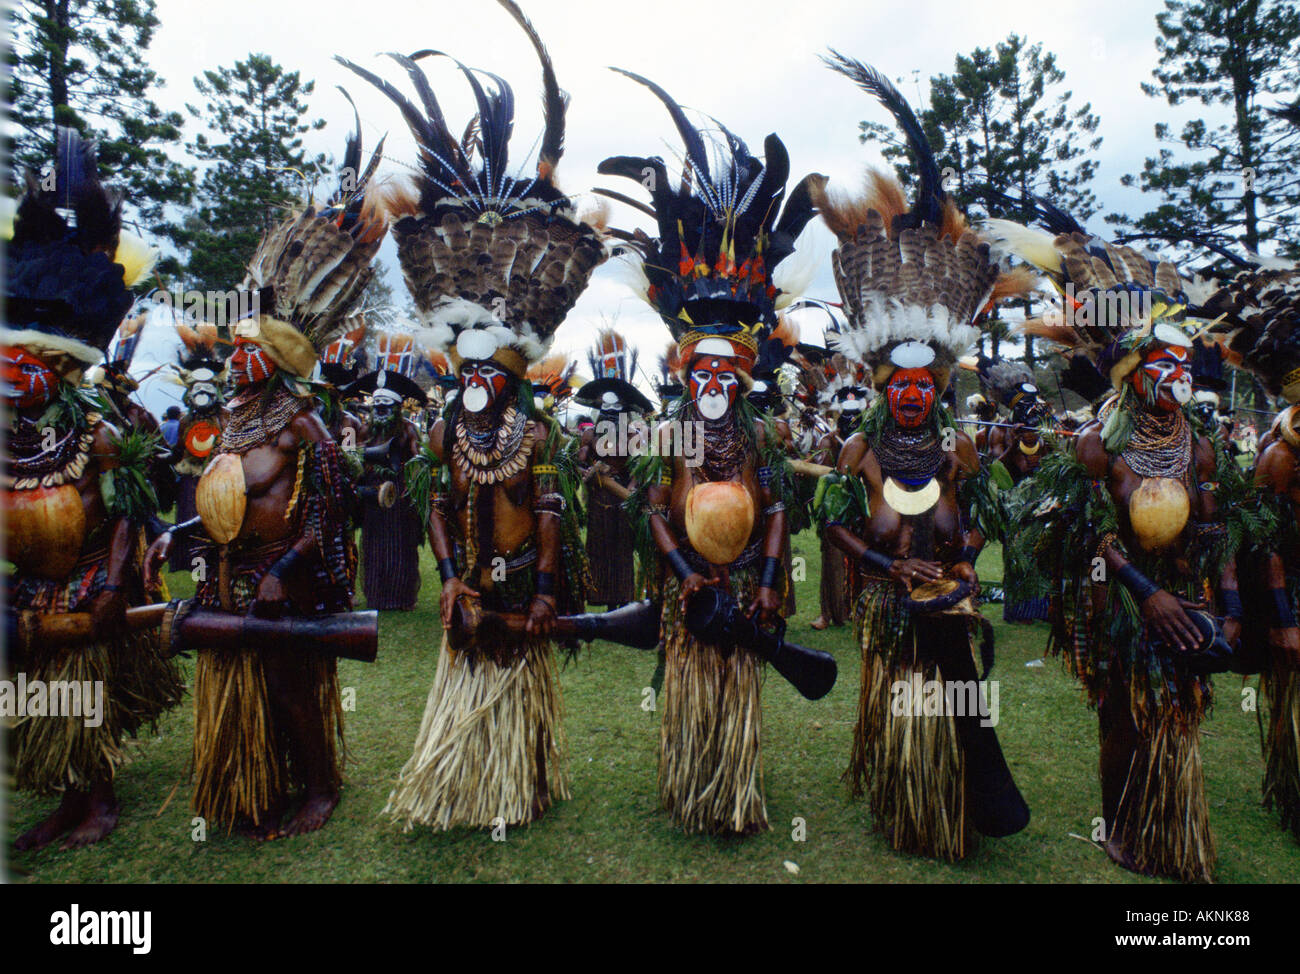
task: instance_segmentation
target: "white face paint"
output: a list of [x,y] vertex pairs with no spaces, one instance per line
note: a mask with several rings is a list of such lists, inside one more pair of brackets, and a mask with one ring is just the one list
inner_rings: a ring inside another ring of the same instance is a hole
[[1178,404],[1183,405],[1191,401],[1193,394],[1193,388],[1192,381],[1187,378],[1182,378],[1177,380],[1170,385],[1170,393],[1172,397]]
[[463,392],[462,397],[463,408],[471,412],[480,412],[488,405],[490,397],[485,389],[475,384]]

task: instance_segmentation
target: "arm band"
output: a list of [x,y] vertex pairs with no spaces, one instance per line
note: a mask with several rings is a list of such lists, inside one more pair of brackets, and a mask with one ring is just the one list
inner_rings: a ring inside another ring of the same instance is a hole
[[547,571],[537,571],[536,580],[535,596],[539,596],[553,597],[555,586],[555,573]]
[[858,563],[864,569],[876,568],[888,574],[892,569],[895,559],[868,548],[859,556]]
[[1139,604],[1143,603],[1159,590],[1158,586],[1136,569],[1131,563],[1127,563],[1116,573],[1116,577],[1130,592]]
[[768,556],[764,558],[758,587],[776,590],[776,583],[782,568],[782,562],[780,558]]
[[443,584],[457,575],[455,563],[453,559],[448,557],[440,559],[437,567]]
[[695,573],[678,547],[674,549],[666,554],[665,557],[669,565],[678,579],[683,581],[691,575]]
[[294,548],[290,548],[283,556],[270,567],[268,573],[281,580],[289,573],[302,557],[300,553]]
[[1274,604],[1274,614],[1277,628],[1290,628],[1296,626],[1296,620],[1289,595],[1285,588],[1270,588]]
[[1243,615],[1243,604],[1238,590],[1221,590],[1220,596],[1220,600],[1226,616],[1233,619],[1240,620]]

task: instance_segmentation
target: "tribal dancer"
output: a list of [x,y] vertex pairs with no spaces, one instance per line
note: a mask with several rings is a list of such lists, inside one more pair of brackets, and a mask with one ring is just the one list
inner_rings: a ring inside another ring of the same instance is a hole
[[[977,581],[973,565],[986,537],[997,533],[997,507],[971,438],[956,430],[956,422],[940,403],[955,364],[979,337],[978,321],[990,305],[1018,293],[1027,281],[1023,275],[1002,275],[984,243],[940,187],[934,158],[909,106],[887,80],[870,68],[835,53],[827,63],[883,102],[901,126],[921,173],[916,200],[909,210],[900,183],[886,174],[871,172],[866,198],[848,201],[814,197],[824,219],[840,241],[832,264],[849,323],[834,344],[869,368],[878,396],[841,452],[820,504],[827,533],[854,561],[861,591],[853,614],[864,666],[849,777],[855,797],[865,791],[876,826],[895,849],[956,861],[969,854],[978,832],[999,837],[1023,829],[1029,817],[990,730],[972,709],[935,716],[921,706],[921,685],[937,679],[978,697],[972,651],[973,634],[985,627],[974,603]],[[900,708],[898,687],[910,690]]]
[[[183,401],[188,410],[179,424],[177,439],[169,459],[176,478],[176,524],[184,523],[197,516],[195,494],[200,475],[219,442],[221,431],[225,361],[218,349],[219,343],[217,327],[209,323],[200,323],[193,327],[178,323],[176,328],[183,347],[177,369],[179,380],[184,386]],[[172,544],[170,571],[191,571],[193,567],[188,539],[180,538]]]
[[[861,424],[864,409],[870,404],[873,394],[861,366],[852,366],[841,352],[830,354],[826,369],[825,385],[818,391],[817,407],[833,425],[817,441],[811,460],[823,466],[834,467],[844,445]],[[817,517],[816,522],[821,558],[820,595],[820,616],[809,625],[815,630],[842,626],[851,618],[853,598],[850,593],[850,573],[846,555],[829,535],[821,518]],[[821,482],[813,504],[814,514],[819,508],[826,491]]]
[[403,475],[405,464],[420,452],[421,438],[414,424],[403,412],[403,404],[409,400],[422,407],[426,396],[413,379],[417,353],[413,336],[384,332],[376,337],[376,370],[366,374],[348,388],[351,395],[369,394],[371,406],[364,442],[367,460],[361,483],[367,487],[380,487],[387,482],[394,482],[399,495],[394,503],[386,507],[379,491],[366,491],[362,507],[361,553],[363,588],[367,609],[409,611],[415,608],[420,585],[419,548],[422,533],[420,517],[405,490]]
[[[988,453],[985,463],[1001,465],[994,475],[1009,476],[1011,487],[1001,494],[1005,523],[1013,527],[1041,501],[1030,480],[1048,451],[1041,427],[1053,421],[1050,407],[1042,400],[1029,367],[1022,362],[999,361],[989,364],[981,373],[981,379],[993,401],[1008,409],[1007,424],[988,428]],[[1003,621],[1010,623],[1027,623],[1048,618],[1048,598],[1026,596],[1027,589],[1035,586],[1027,579],[1036,572],[1035,563],[1019,558],[1016,546],[1007,544],[1008,538],[985,538],[1003,542]]]
[[1259,654],[1268,726],[1263,742],[1265,765],[1263,792],[1265,806],[1279,815],[1281,824],[1300,840],[1300,629],[1296,626],[1300,603],[1300,413],[1300,269],[1260,268],[1240,272],[1206,302],[1206,317],[1227,316],[1220,329],[1231,333],[1226,348],[1232,359],[1261,378],[1268,393],[1287,405],[1273,421],[1270,440],[1259,453],[1253,478],[1274,523],[1270,529],[1253,533],[1252,570],[1242,572],[1246,605],[1244,642]]
[[[767,136],[763,162],[752,156],[742,140],[728,133],[726,144],[709,147],[676,103],[656,84],[628,73],[664,101],[684,143],[690,178],[675,183],[660,158],[615,157],[602,162],[598,171],[641,180],[643,172],[654,174],[652,201],[658,239],[637,235],[643,294],[676,339],[684,393],[666,409],[666,421],[655,430],[657,448],[633,466],[638,491],[630,501],[646,564],[662,563],[651,588],[662,601],[662,631],[666,656],[658,783],[660,803],[685,831],[748,834],[768,829],[760,751],[762,659],[747,647],[726,648],[699,642],[686,626],[684,608],[691,595],[716,585],[759,622],[778,622],[783,594],[782,552],[787,536],[784,496],[790,482],[783,441],[745,397],[760,347],[776,325],[777,313],[798,295],[780,266],[793,252],[795,239],[813,215],[808,186],[824,177],[809,176],[794,188],[782,209],[789,169],[785,147],[776,135]],[[693,429],[691,456],[672,431]]]
[[1072,674],[1083,683],[1099,715],[1102,806],[1109,857],[1127,869],[1189,881],[1210,881],[1215,855],[1200,755],[1200,725],[1212,702],[1208,670],[1195,655],[1216,633],[1202,601],[1211,590],[1225,621],[1219,640],[1237,644],[1242,616],[1235,563],[1245,505],[1227,500],[1243,481],[1232,461],[1190,422],[1192,332],[1186,319],[1186,283],[1172,265],[1083,233],[1034,230],[993,220],[989,228],[1016,254],[1044,273],[1064,297],[1059,308],[1025,328],[1091,359],[1113,388],[1094,421],[1080,428],[1072,453],[1057,451],[1042,462],[1034,478],[1041,513],[1018,529],[1019,556],[1042,566],[1054,627],[1049,650],[1063,654]]
[[[127,634],[125,608],[142,599],[143,526],[157,511],[146,470],[155,444],[144,434],[117,429],[103,418],[109,404],[77,386],[87,368],[97,362],[133,300],[129,287],[144,279],[152,263],[120,228],[120,204],[97,182],[95,148],[70,129],[58,129],[54,190],[45,191],[32,174],[16,219],[6,261],[5,321],[0,330],[0,378],[3,382],[4,450],[2,470],[5,552],[14,569],[6,577],[8,663],[32,685],[102,686],[105,697],[83,701],[83,713],[46,715],[29,713],[9,725],[13,773],[18,789],[62,796],[57,811],[15,841],[17,850],[39,849],[65,834],[64,849],[96,843],[116,827],[119,811],[112,780],[128,758],[122,741],[178,702],[183,689],[173,664],[158,657],[155,640]],[[76,612],[92,614],[92,641],[77,645],[22,638],[40,620]],[[71,228],[55,208],[63,204],[74,212]]]
[[[587,355],[595,378],[577,391],[576,402],[599,410],[595,427],[582,434],[578,458],[587,486],[588,509],[586,547],[593,582],[587,601],[613,609],[636,599],[636,575],[634,561],[635,536],[623,503],[631,485],[630,460],[625,447],[638,438],[644,443],[648,433],[641,419],[654,410],[648,399],[631,383],[636,367],[636,352],[611,328],[600,330],[597,341]],[[606,483],[615,484],[619,494],[608,488]]]
[[[225,409],[220,441],[195,490],[199,524],[186,523],[161,536],[150,551],[150,568],[168,556],[172,535],[195,531],[196,552],[208,566],[195,592],[197,605],[226,612],[274,618],[351,611],[356,557],[349,529],[355,498],[342,453],[319,417],[313,376],[318,375],[319,351],[351,324],[347,317],[373,273],[372,263],[388,224],[367,184],[378,162],[378,152],[360,178],[347,171],[340,190],[322,210],[311,204],[267,232],[254,255],[242,291],[253,314],[233,322],[234,350],[227,365],[234,392]],[[244,830],[259,838],[299,835],[323,827],[339,802],[343,727],[335,658],[299,651],[293,644],[274,650],[212,650],[199,653],[195,677],[194,810],[211,824]],[[302,789],[302,804],[288,817],[290,787]]]
[[[440,605],[444,636],[416,745],[384,810],[409,829],[418,824],[438,829],[528,824],[569,793],[563,770],[562,699],[549,634],[565,593],[586,583],[580,558],[562,556],[567,544],[577,556],[581,544],[574,518],[576,485],[572,455],[557,424],[534,412],[533,385],[524,377],[529,363],[542,358],[551,338],[606,255],[601,232],[579,219],[574,205],[553,183],[563,144],[566,102],[542,42],[516,5],[502,2],[527,33],[542,64],[546,122],[535,176],[507,174],[509,139],[513,121],[513,92],[499,77],[478,94],[479,112],[470,125],[479,138],[465,146],[448,129],[426,78],[414,61],[397,56],[422,94],[423,113],[373,73],[343,62],[386,92],[401,107],[422,152],[418,196],[398,201],[408,214],[393,225],[399,260],[430,346],[446,352],[460,391],[430,432],[428,446],[408,469],[407,486],[425,522],[442,581]],[[520,630],[451,647],[448,636],[473,636],[472,622],[487,613],[519,613],[525,620]]]

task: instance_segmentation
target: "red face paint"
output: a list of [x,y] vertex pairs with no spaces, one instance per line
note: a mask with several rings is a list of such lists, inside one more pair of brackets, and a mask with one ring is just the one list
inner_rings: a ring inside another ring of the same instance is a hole
[[229,373],[236,388],[242,388],[268,379],[275,371],[275,365],[257,343],[248,338],[236,338],[234,350],[229,360]]
[[689,387],[697,407],[706,419],[715,420],[725,415],[735,404],[739,396],[740,384],[733,362],[725,357],[702,356],[693,363],[688,378]]
[[894,372],[886,388],[887,402],[892,416],[899,426],[910,429],[920,427],[926,420],[933,405],[937,391],[932,374],[926,368],[900,368]]
[[478,412],[490,406],[505,390],[508,383],[508,374],[501,367],[490,361],[471,361],[463,364],[460,373],[461,377],[462,399],[464,406],[472,412]]
[[0,380],[3,384],[4,396],[14,408],[21,409],[37,408],[48,404],[57,388],[58,376],[39,359],[23,349],[0,345]]
[[1145,397],[1152,389],[1156,409],[1170,414],[1192,399],[1192,380],[1190,368],[1191,357],[1189,349],[1175,345],[1162,345],[1148,352],[1143,358],[1141,367],[1133,373],[1132,380],[1135,390]]

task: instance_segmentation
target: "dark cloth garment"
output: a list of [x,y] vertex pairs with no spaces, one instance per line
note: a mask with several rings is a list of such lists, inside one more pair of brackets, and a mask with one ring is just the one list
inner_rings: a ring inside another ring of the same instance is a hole
[[362,550],[363,590],[368,609],[409,611],[415,607],[420,584],[419,562],[420,520],[410,500],[404,497],[387,510],[372,501],[365,504],[362,525]]
[[606,490],[593,487],[589,492],[586,548],[592,579],[589,602],[597,605],[616,606],[635,600],[635,578],[633,556],[635,541],[632,525],[622,506],[622,501]]
[[846,624],[850,613],[850,602],[846,577],[846,565],[844,553],[828,538],[823,535],[821,539],[821,558],[820,611],[822,618],[832,625],[838,626]]
[[[195,475],[182,475],[177,478],[177,490],[175,523],[180,524],[197,516],[195,497],[199,477]],[[194,533],[202,534],[201,530],[187,535],[174,535],[172,544],[169,568],[170,572],[192,571],[192,553],[194,544],[192,540]]]

